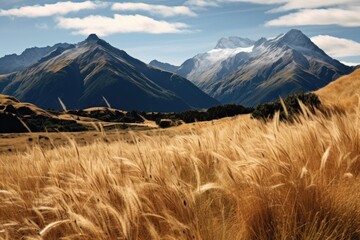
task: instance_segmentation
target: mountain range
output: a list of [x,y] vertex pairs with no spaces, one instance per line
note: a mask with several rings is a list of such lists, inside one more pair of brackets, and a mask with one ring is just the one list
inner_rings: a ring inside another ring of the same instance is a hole
[[351,73],[354,69],[345,65],[330,57],[299,30],[292,30],[275,38],[271,39],[262,38],[257,41],[239,37],[221,38],[215,48],[205,53],[199,54],[192,58],[185,61],[182,65],[178,67],[156,61],[149,62],[151,66],[176,73],[190,80],[206,93],[223,103],[235,103],[247,106],[254,106],[260,103],[269,102],[296,92],[304,92],[316,90],[326,85],[341,76]]
[[192,109],[205,109],[215,105],[233,103],[249,106],[255,106],[260,103],[269,102],[296,92],[314,91],[325,86],[341,76],[351,73],[355,68],[349,67],[330,57],[299,30],[292,30],[275,38],[269,39],[262,38],[257,41],[239,37],[221,38],[213,49],[189,59],[180,66],[175,66],[155,60],[147,64],[130,56],[125,51],[115,48],[92,33],[85,41],[75,44],[61,43],[50,47],[26,49],[21,55],[8,55],[0,59],[0,92],[34,104],[45,109],[61,109],[63,104],[70,109],[77,109],[110,105],[115,108],[126,110],[155,111],[165,112],[182,111]]
[[58,43],[53,46],[49,46],[40,48],[37,47],[29,48],[24,51],[19,55],[15,54],[7,55],[1,58],[0,59],[0,74],[5,74],[23,70],[39,61],[41,58],[47,55],[55,50],[59,48],[66,48],[70,47],[70,44],[64,43]]
[[115,108],[126,110],[157,111],[182,111],[190,109],[199,109],[208,108],[220,103],[207,95],[186,79],[175,74],[154,68],[128,55],[125,51],[117,49],[92,33],[85,41],[75,44],[58,45],[52,52],[44,51],[43,57],[38,54],[28,63],[28,67],[17,72],[0,75],[0,93],[13,96],[22,101],[29,102],[46,109],[61,109],[60,100],[70,109],[78,109],[110,105]]

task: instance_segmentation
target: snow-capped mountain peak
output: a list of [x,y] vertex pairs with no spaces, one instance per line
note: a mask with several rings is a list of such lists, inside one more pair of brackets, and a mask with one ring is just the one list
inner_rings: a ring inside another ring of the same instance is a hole
[[196,85],[211,96],[224,103],[235,103],[253,106],[259,103],[271,101],[281,96],[285,96],[289,93],[297,91],[311,91],[325,85],[339,76],[351,72],[352,68],[348,67],[333,59],[311,41],[312,40],[299,30],[290,30],[289,32],[268,39],[262,38],[255,42],[251,40],[247,41],[242,38],[234,37],[220,39],[216,47],[208,52],[200,54],[184,62],[176,72],[190,80]]
[[320,52],[320,54],[324,54],[324,52],[315,45],[305,34],[298,30],[293,29],[291,30],[285,34],[281,35],[275,39],[273,40],[276,41],[278,46],[285,45],[294,49],[301,50],[309,50],[315,52]]
[[[195,83],[201,85],[201,83],[206,82],[210,79],[216,79],[220,76],[220,72],[224,72],[221,70],[228,67],[226,61],[233,58],[237,55],[241,53],[249,53],[253,51],[254,45],[246,47],[228,48],[216,48],[204,53],[199,54],[192,58],[190,62],[189,61],[183,64],[179,69],[178,73],[185,75]],[[190,66],[188,64],[191,62]]]

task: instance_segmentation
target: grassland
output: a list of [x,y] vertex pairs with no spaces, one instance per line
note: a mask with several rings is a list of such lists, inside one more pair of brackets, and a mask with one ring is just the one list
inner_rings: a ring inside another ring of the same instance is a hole
[[325,87],[317,91],[316,94],[320,96],[324,104],[332,105],[341,110],[345,108],[348,112],[352,110],[357,106],[360,92],[360,69],[357,69],[351,74],[343,76],[331,83]]
[[360,109],[352,111],[325,116],[306,112],[294,123],[279,122],[278,117],[267,123],[242,117],[238,117],[206,123],[185,125],[167,130],[155,131],[150,135],[143,132],[129,132],[125,137],[119,133],[118,138],[110,142],[100,139],[82,146],[69,138],[69,144],[50,149],[35,145],[24,152],[0,155],[0,239],[205,239],[360,239],[360,183],[358,178],[360,171]]

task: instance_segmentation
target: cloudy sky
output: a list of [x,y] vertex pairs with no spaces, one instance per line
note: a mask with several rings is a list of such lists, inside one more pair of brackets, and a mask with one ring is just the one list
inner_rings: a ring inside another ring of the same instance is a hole
[[19,54],[27,47],[52,45],[59,42],[77,43],[81,41],[91,33],[95,33],[113,45],[146,62],[154,59],[175,64],[180,64],[185,60],[199,53],[208,51],[215,46],[218,39],[228,36],[240,36],[256,40],[262,37],[274,37],[293,28],[300,29],[331,56],[347,63],[360,63],[360,0],[182,0],[167,1],[163,0],[121,1],[89,1],[17,0],[0,1],[0,26],[1,32],[0,45],[0,56],[13,53]]

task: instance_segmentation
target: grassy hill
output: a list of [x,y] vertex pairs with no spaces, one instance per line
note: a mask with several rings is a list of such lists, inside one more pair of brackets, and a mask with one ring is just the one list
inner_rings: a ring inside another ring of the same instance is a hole
[[134,111],[128,112],[106,107],[98,107],[79,110],[68,110],[64,111],[48,110],[44,110],[33,104],[22,102],[15,98],[7,95],[0,94],[0,134],[11,133],[47,132],[78,132],[93,131],[100,127],[106,130],[140,129],[146,129],[157,128],[155,122],[149,121],[140,115],[140,113]]
[[13,97],[5,95],[0,94],[0,133],[13,133],[36,132],[55,132],[85,131],[89,129],[74,119],[64,119],[50,112],[44,110],[34,105],[29,103],[21,102],[17,99]]
[[360,90],[360,69],[357,69],[352,73],[348,75],[341,77],[337,80],[331,83],[325,87],[317,91],[316,94],[319,96],[323,103],[334,106],[338,107],[341,109],[346,109],[350,110],[357,106],[359,102]]

